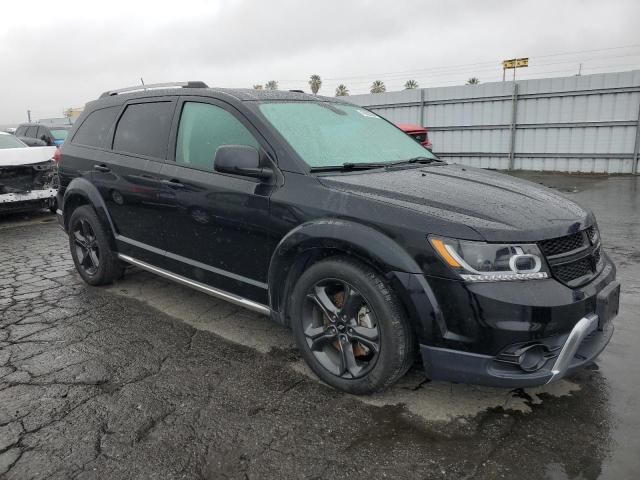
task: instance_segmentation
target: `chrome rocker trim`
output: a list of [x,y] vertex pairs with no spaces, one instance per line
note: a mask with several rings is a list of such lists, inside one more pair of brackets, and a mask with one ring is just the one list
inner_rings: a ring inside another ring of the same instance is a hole
[[118,254],[118,257],[123,261],[136,266],[142,269],[158,275],[162,277],[192,288],[215,297],[265,315],[270,315],[271,311],[270,308],[264,305],[239,296],[201,283],[170,272],[133,258],[127,255]]
[[562,378],[569,368],[572,360],[585,337],[597,328],[599,319],[596,314],[589,314],[578,321],[570,333],[561,350],[551,370],[552,376],[547,383],[551,382],[558,378]]

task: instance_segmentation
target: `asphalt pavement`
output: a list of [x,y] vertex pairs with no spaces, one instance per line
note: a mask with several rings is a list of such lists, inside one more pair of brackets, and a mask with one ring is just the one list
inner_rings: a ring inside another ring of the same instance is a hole
[[570,378],[542,388],[511,391],[427,381],[418,367],[387,393],[358,398],[332,390],[314,377],[301,361],[289,332],[266,318],[134,269],[113,286],[98,288],[85,285],[73,269],[66,237],[49,214],[0,216],[0,479],[253,478],[406,478],[633,479],[640,473],[640,350],[640,299],[640,177],[518,174],[558,189],[596,212],[606,250],[616,262],[622,286],[622,304],[613,339],[597,363]]

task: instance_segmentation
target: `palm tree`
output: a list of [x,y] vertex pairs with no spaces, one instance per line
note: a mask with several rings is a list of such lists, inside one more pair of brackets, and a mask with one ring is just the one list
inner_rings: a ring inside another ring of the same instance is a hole
[[476,77],[472,77],[468,79],[466,83],[468,85],[476,85],[480,83],[480,80]]
[[377,80],[372,83],[370,90],[370,93],[382,93],[386,91],[386,87],[384,83],[380,80]]
[[278,90],[278,82],[275,80],[271,80],[265,83],[265,89],[270,90]]
[[310,76],[309,84],[311,89],[311,90],[314,95],[317,94],[321,87],[322,83],[321,77],[316,74],[314,74]]
[[264,88],[262,84],[255,84],[254,86],[253,84],[253,89],[258,90],[263,90]]
[[341,84],[336,88],[335,95],[336,96],[347,96],[349,95],[349,91],[345,84]]
[[419,87],[418,82],[415,80],[412,79],[405,82],[404,87],[406,89],[415,89]]

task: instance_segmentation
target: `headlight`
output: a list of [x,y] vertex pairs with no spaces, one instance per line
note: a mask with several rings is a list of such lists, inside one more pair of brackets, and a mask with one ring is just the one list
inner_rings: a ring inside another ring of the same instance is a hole
[[550,277],[538,247],[534,244],[495,244],[438,237],[429,237],[430,242],[443,261],[465,280],[475,282],[544,279]]

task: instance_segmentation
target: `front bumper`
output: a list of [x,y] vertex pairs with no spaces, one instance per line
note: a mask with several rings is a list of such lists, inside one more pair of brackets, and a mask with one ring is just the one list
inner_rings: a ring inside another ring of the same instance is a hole
[[440,380],[497,387],[516,388],[539,386],[562,378],[579,368],[594,361],[610,341],[614,328],[613,324],[610,320],[599,326],[599,317],[594,313],[586,316],[579,320],[569,334],[541,340],[542,343],[559,352],[557,356],[551,357],[540,370],[528,373],[513,365],[503,363],[495,356],[477,354],[449,349],[421,345],[420,349],[427,375],[433,380]]
[[[402,299],[419,341],[421,354],[427,375],[433,379],[473,384],[513,388],[540,385],[565,376],[581,366],[593,361],[608,343],[613,333],[612,320],[617,313],[619,284],[616,280],[616,268],[607,255],[603,252],[603,268],[589,283],[573,288],[561,283],[553,278],[527,281],[467,283],[442,277],[394,272],[390,277]],[[520,352],[530,349],[545,352],[531,367]],[[564,359],[556,365],[557,358]]]
[[20,193],[12,193],[0,194],[0,211],[1,213],[36,209],[49,207],[55,204],[57,189],[43,189],[41,190],[32,190],[28,192]]

